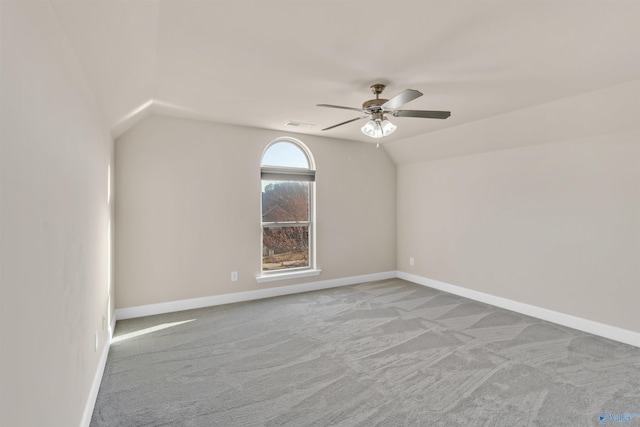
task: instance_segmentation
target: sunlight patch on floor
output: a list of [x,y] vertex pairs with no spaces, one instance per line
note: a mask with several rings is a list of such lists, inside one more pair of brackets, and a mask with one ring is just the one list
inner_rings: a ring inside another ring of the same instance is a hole
[[196,319],[187,320],[178,322],[166,323],[159,325],[143,329],[129,333],[113,337],[112,343],[116,343],[158,331],[172,327],[195,321]]

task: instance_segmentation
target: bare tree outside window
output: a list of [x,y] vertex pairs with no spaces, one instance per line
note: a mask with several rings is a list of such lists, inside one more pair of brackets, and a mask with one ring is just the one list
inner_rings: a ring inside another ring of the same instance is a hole
[[263,222],[277,223],[273,226],[263,228],[263,270],[274,270],[309,266],[309,237],[308,233],[309,209],[309,183],[305,182],[285,181],[270,183],[266,185],[262,195]]

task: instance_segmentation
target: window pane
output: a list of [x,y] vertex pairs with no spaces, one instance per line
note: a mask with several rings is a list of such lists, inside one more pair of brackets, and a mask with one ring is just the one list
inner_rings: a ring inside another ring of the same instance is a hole
[[300,147],[293,143],[285,141],[281,141],[271,145],[264,154],[262,161],[262,166],[270,166],[293,167],[309,169],[310,167],[308,159],[306,155]]
[[263,186],[262,199],[262,222],[309,221],[309,182],[285,181],[262,181]]
[[263,228],[263,258],[262,267],[263,271],[269,271],[305,267],[309,267],[309,251],[308,226],[297,226],[293,227]]

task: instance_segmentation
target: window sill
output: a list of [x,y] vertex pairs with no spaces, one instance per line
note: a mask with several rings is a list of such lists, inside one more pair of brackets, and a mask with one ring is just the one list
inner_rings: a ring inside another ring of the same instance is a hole
[[322,270],[316,269],[309,269],[311,270],[295,271],[273,273],[269,273],[258,276],[256,276],[256,280],[258,283],[262,283],[281,280],[298,278],[305,277],[316,276],[320,274]]

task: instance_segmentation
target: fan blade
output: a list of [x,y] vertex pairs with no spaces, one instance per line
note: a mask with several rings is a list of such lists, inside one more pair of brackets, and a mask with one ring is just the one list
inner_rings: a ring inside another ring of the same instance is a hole
[[328,104],[317,104],[317,106],[333,108],[344,109],[357,111],[361,112],[365,112],[366,111],[360,108],[357,108],[341,106],[334,105]]
[[452,114],[448,111],[436,111],[414,110],[397,110],[390,113],[395,117],[413,117],[424,118],[441,119],[445,119],[447,118]]
[[392,110],[396,109],[409,102],[423,95],[422,93],[416,90],[411,89],[407,89],[398,95],[385,102],[381,107],[386,110]]
[[328,130],[346,124],[359,120],[366,118],[368,118],[368,116],[361,116],[363,117],[359,117],[340,123],[335,125],[322,129],[322,131]]

